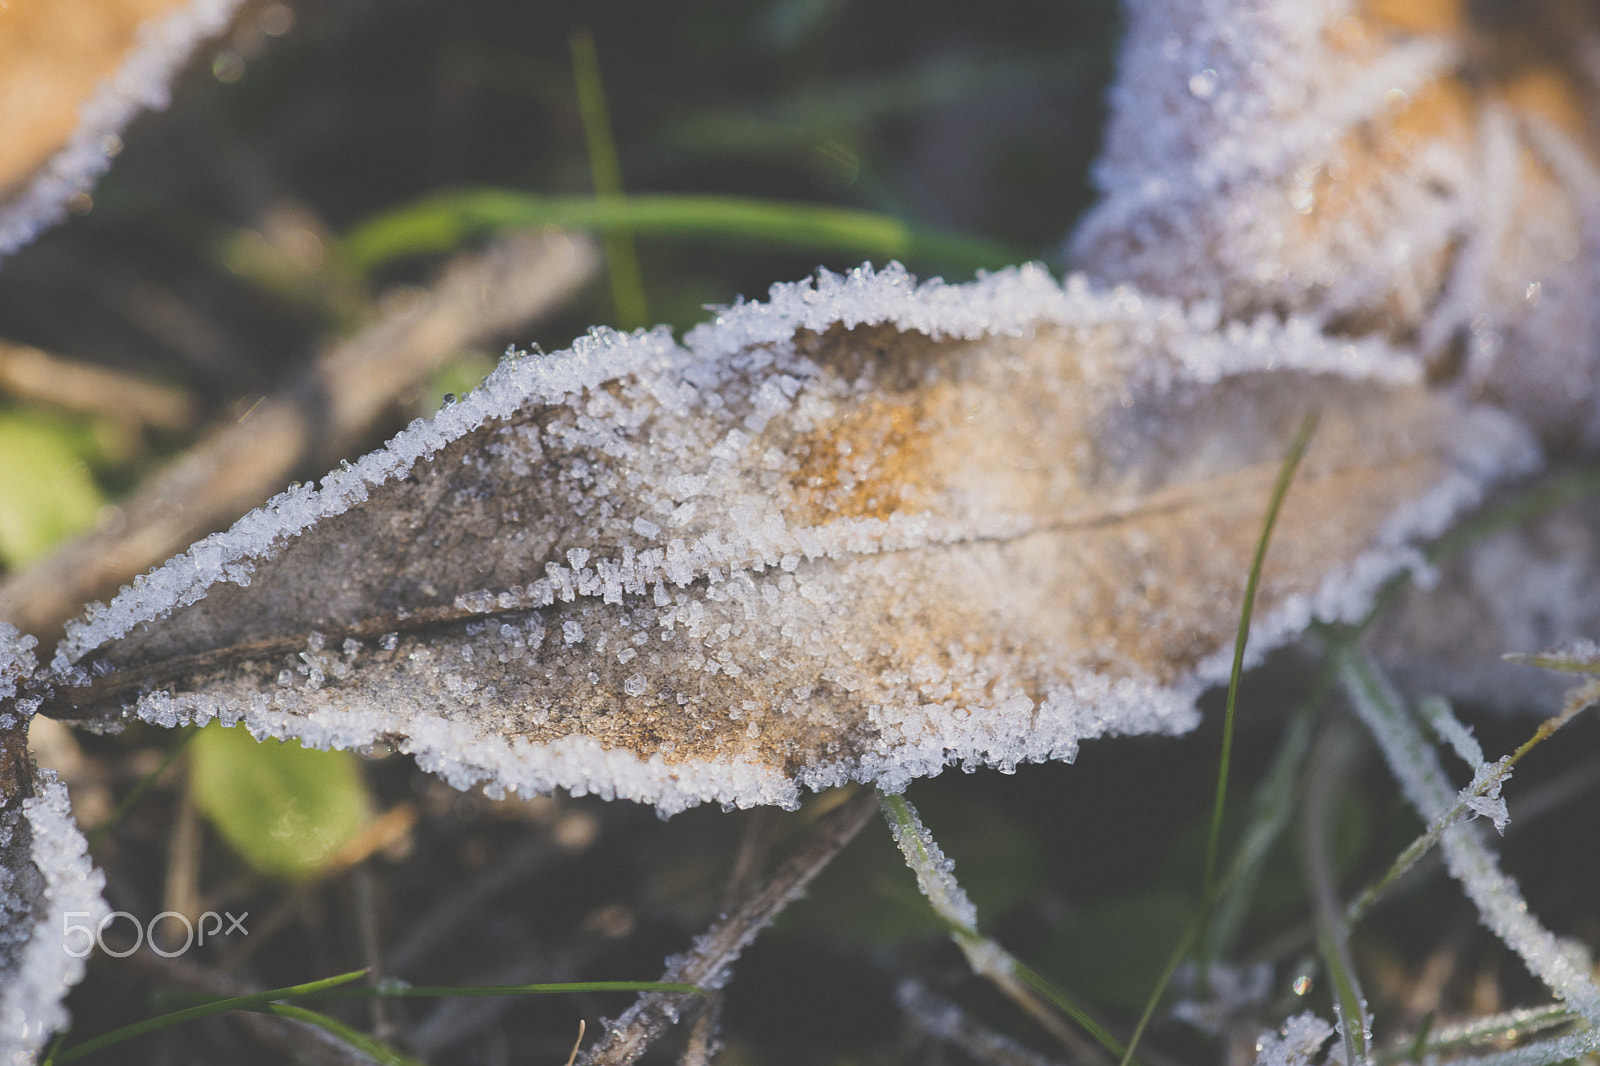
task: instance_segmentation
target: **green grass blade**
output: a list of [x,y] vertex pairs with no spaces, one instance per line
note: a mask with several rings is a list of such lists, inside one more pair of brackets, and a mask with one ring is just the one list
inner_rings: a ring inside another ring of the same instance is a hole
[[1253,797],[1250,821],[1218,885],[1203,951],[1205,964],[1220,958],[1231,948],[1244,922],[1265,860],[1292,818],[1302,769],[1311,744],[1314,720],[1334,686],[1335,669],[1328,663],[1321,669],[1312,692],[1291,714],[1273,762]]
[[1174,948],[1153,990],[1142,1011],[1119,1062],[1119,1066],[1129,1066],[1136,1062],[1134,1055],[1144,1032],[1152,1019],[1156,1008],[1177,969],[1193,945],[1201,929],[1205,913],[1202,909],[1191,922],[1184,934]]
[[301,1022],[317,1027],[354,1048],[383,1066],[426,1066],[421,1061],[404,1055],[373,1037],[327,1015],[301,1007],[285,1004],[271,1003],[250,1009],[260,1012]]
[[[617,205],[625,203],[619,160],[615,146],[593,37],[587,29],[572,32],[569,42],[574,72],[574,82],[597,201]],[[603,227],[602,236],[615,306],[621,329],[632,329],[649,325],[649,316],[631,228],[623,222]]]
[[120,823],[167,769],[181,756],[195,736],[199,734],[199,729],[188,729],[155,768],[141,778],[105,820],[86,835],[87,846],[91,849]]
[[1127,1051],[1124,1045],[1090,1015],[1041,975],[1013,956],[1009,956],[1013,968],[1023,983],[1044,998],[1052,1005],[1075,1021],[1099,1043],[1114,1055],[1121,1056]]
[[1357,750],[1354,730],[1337,722],[1320,736],[1310,762],[1310,773],[1302,818],[1301,839],[1305,874],[1313,899],[1319,953],[1329,974],[1345,1062],[1351,1066],[1369,1062],[1370,1019],[1348,948],[1348,930],[1339,901],[1332,856],[1334,822],[1344,786],[1349,781]]
[[1092,1016],[996,942],[980,933],[976,926],[976,909],[953,875],[953,868],[904,796],[879,793],[884,814],[924,896],[947,927],[975,973],[987,979],[1043,1027],[1069,1047],[1082,1046],[1082,1040],[1049,1011],[1051,1005],[1077,1022],[1087,1033],[1114,1055],[1124,1055],[1124,1047]]
[[1227,693],[1222,750],[1219,762],[1218,780],[1207,844],[1200,910],[1174,951],[1147,1001],[1121,1060],[1121,1066],[1129,1066],[1142,1036],[1173,975],[1197,937],[1217,896],[1215,866],[1230,767],[1236,703],[1255,598],[1266,554],[1281,507],[1316,427],[1317,415],[1314,411],[1304,419],[1285,457],[1272,493],[1247,579]]
[[882,262],[892,259],[936,265],[953,270],[996,269],[1028,258],[1016,249],[996,243],[912,226],[892,216],[822,205],[726,196],[692,195],[646,195],[613,202],[584,196],[539,196],[509,189],[462,189],[431,196],[361,223],[344,238],[344,248],[351,261],[365,271],[402,256],[446,252],[472,237],[505,229],[548,225],[593,229],[624,226],[639,234],[746,241],[869,258]]
[[161,1015],[105,1033],[58,1053],[46,1063],[66,1063],[126,1040],[188,1021],[235,1009],[254,1009],[284,998],[310,995],[366,977],[368,971],[363,969],[303,984],[217,1000]]
[[705,995],[705,990],[695,985],[664,982],[599,981],[556,983],[467,986],[416,986],[381,984],[375,987],[346,988],[293,997],[297,999],[326,1000],[358,1000],[392,998],[462,998],[523,995],[617,992],[654,992]]
[[1305,418],[1282,464],[1270,501],[1247,580],[1236,639],[1226,700],[1223,741],[1210,829],[1206,849],[1202,896],[1208,904],[1214,897],[1216,860],[1228,783],[1235,723],[1236,703],[1255,600],[1267,550],[1283,502],[1316,427],[1317,415],[1313,413]]

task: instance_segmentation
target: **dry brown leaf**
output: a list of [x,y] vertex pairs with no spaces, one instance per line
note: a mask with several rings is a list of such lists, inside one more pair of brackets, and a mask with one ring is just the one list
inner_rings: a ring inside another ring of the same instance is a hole
[[1520,414],[1554,444],[1600,444],[1600,419],[1593,415],[1600,373],[1600,144],[1595,135],[1599,19],[1592,5],[1545,0],[1513,5],[1326,0],[1266,5],[1243,0],[1207,5],[1178,0],[1132,2],[1106,153],[1097,167],[1105,198],[1083,223],[1072,244],[1078,265],[1105,281],[1128,282],[1167,296],[1219,300],[1230,316],[1289,311],[1310,314],[1337,332],[1377,331],[1416,348],[1440,377],[1454,376]]
[[1040,270],[1009,272],[968,286],[915,288],[901,271],[775,287],[772,304],[733,308],[677,346],[665,334],[599,335],[566,354],[508,362],[479,392],[314,490],[302,486],[148,577],[73,628],[54,661],[49,713],[103,718],[127,704],[151,722],[243,718],[254,731],[347,747],[388,739],[462,787],[480,780],[530,793],[558,787],[645,800],[668,812],[700,801],[795,804],[799,789],[867,779],[891,788],[943,768],[1071,757],[1086,736],[1188,729],[1197,692],[1221,676],[1268,494],[1287,446],[1308,411],[1323,412],[1317,439],[1291,496],[1262,582],[1258,647],[1283,641],[1312,617],[1355,617],[1378,582],[1412,560],[1411,539],[1436,533],[1491,480],[1537,462],[1537,450],[1510,419],[1425,390],[1417,364],[1382,344],[1331,342],[1301,323],[1218,330],[1174,305],[1054,283]]
[[11,253],[60,217],[69,199],[88,190],[120,150],[120,131],[141,109],[165,106],[169,83],[196,43],[223,30],[241,0],[11,0],[0,8],[0,256]]

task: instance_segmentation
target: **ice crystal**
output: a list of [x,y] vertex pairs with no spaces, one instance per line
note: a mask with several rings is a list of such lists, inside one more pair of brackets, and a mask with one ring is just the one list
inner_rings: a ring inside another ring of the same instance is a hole
[[1278,1032],[1266,1032],[1259,1037],[1256,1044],[1256,1066],[1311,1066],[1317,1054],[1333,1034],[1333,1027],[1310,1011],[1290,1018]]

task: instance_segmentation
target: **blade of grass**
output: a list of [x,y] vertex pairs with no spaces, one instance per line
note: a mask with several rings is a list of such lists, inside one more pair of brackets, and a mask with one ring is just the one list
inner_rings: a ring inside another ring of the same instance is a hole
[[1319,952],[1329,974],[1346,1066],[1362,1066],[1369,1061],[1371,1021],[1349,951],[1347,929],[1340,904],[1332,856],[1332,840],[1338,805],[1357,753],[1354,733],[1341,722],[1334,722],[1322,733],[1310,761],[1310,772],[1302,814],[1302,860],[1307,882],[1315,903],[1314,910]]
[[1230,766],[1236,703],[1255,598],[1272,532],[1286,495],[1316,427],[1317,412],[1306,415],[1283,462],[1269,502],[1247,580],[1227,693],[1222,751],[1219,762],[1218,781],[1207,845],[1200,909],[1175,948],[1146,1003],[1119,1066],[1130,1066],[1138,1044],[1174,974],[1198,936],[1217,897],[1215,865]]
[[87,846],[91,849],[108,833],[113,830],[142,798],[160,777],[183,753],[192,739],[198,735],[199,729],[188,729],[155,768],[141,778],[105,820],[86,835]]
[[937,916],[944,922],[974,972],[986,978],[1067,1047],[1082,1056],[1083,1042],[1033,993],[1037,993],[1077,1023],[1113,1055],[1124,1055],[1124,1047],[1092,1016],[996,942],[978,932],[976,908],[953,875],[953,864],[946,858],[908,801],[903,796],[881,794],[882,807],[896,842]]
[[286,998],[312,994],[360,979],[369,972],[362,969],[307,983],[217,1000],[165,1014],[113,1030],[57,1053],[43,1065],[73,1061],[91,1053],[136,1037],[188,1021],[236,1009],[252,1009]]
[[[1562,1004],[1549,1004],[1539,1007],[1520,1008],[1499,1014],[1475,1018],[1447,1027],[1427,1028],[1402,1048],[1379,1054],[1376,1059],[1380,1066],[1397,1066],[1401,1063],[1419,1061],[1425,1057],[1487,1040],[1512,1040],[1533,1035],[1575,1022],[1579,1019]],[[1469,1064],[1480,1060],[1463,1060]]]
[[307,995],[296,995],[296,999],[319,1000],[359,1000],[383,998],[455,998],[577,993],[626,992],[654,992],[705,995],[705,990],[695,985],[669,982],[600,981],[594,982],[460,986],[416,986],[383,984],[373,987],[344,988]]
[[321,1029],[384,1066],[425,1066],[419,1060],[406,1056],[379,1040],[325,1014],[289,1004],[271,1003],[249,1009],[259,1012],[302,1022]]
[[[587,29],[573,31],[569,42],[574,72],[574,82],[597,202],[618,205],[625,203],[620,167],[612,132],[593,36]],[[602,229],[602,238],[619,326],[625,330],[649,325],[649,316],[631,230],[625,223],[614,223]]]
[[1216,860],[1228,785],[1235,725],[1236,703],[1255,600],[1268,546],[1284,500],[1316,427],[1317,415],[1313,413],[1305,418],[1283,462],[1273,491],[1247,579],[1231,668],[1226,699],[1222,746],[1219,761],[1218,778],[1205,857],[1202,896],[1209,903],[1214,896]]
[[1441,840],[1445,832],[1460,821],[1468,811],[1470,798],[1482,795],[1509,776],[1517,762],[1578,714],[1600,702],[1600,679],[1593,679],[1569,693],[1561,713],[1542,722],[1533,735],[1511,754],[1495,765],[1493,771],[1475,782],[1473,786],[1459,794],[1456,802],[1431,822],[1425,831],[1397,856],[1390,868],[1350,903],[1345,920],[1352,925],[1419,860]]
[[[1516,881],[1500,869],[1497,859],[1469,825],[1456,825],[1445,831],[1440,848],[1450,872],[1479,911],[1481,921],[1521,958],[1530,971],[1592,1025],[1600,1026],[1600,988],[1582,962],[1533,916]],[[1349,700],[1378,743],[1391,770],[1413,808],[1429,824],[1450,807],[1457,795],[1442,770],[1436,750],[1428,744],[1397,692],[1370,656],[1349,642],[1333,644],[1342,686]]]
[[1575,1032],[1546,1041],[1472,1058],[1460,1058],[1452,1060],[1451,1066],[1553,1066],[1584,1061],[1584,1057],[1600,1050],[1600,1029],[1588,1029]]
[[472,237],[503,229],[550,225],[581,228],[630,227],[635,233],[746,241],[859,256],[884,261],[891,259],[936,265],[958,271],[999,268],[1028,258],[1015,248],[941,231],[918,228],[892,216],[822,205],[726,196],[688,195],[649,195],[608,202],[595,197],[543,196],[502,189],[461,189],[424,198],[363,222],[347,234],[342,244],[350,260],[366,271],[399,257],[448,251]]

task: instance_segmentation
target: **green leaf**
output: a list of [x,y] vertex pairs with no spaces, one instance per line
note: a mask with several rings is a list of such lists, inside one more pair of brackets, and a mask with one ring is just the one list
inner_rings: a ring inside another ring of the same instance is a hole
[[244,730],[213,725],[201,730],[193,745],[190,784],[196,804],[235,851],[260,872],[290,879],[305,879],[319,872],[342,844],[356,833],[370,808],[356,757],[348,752],[305,749],[296,741],[278,744],[259,743]]
[[0,563],[12,569],[48,552],[60,541],[92,526],[105,500],[84,461],[97,453],[84,426],[79,422],[35,412],[0,411]]

